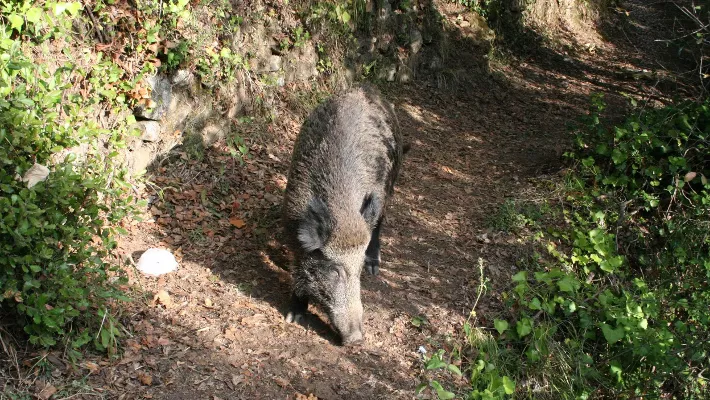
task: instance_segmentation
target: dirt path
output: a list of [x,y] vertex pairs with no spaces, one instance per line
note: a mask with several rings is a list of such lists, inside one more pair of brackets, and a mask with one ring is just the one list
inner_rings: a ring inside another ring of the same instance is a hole
[[[164,291],[162,297],[137,300],[122,317],[131,332],[124,357],[118,362],[97,361],[87,383],[108,398],[199,399],[293,398],[299,393],[325,399],[412,398],[421,373],[420,345],[429,350],[446,345],[446,337],[456,335],[469,312],[479,284],[478,257],[485,259],[485,273],[494,288],[506,284],[521,250],[513,237],[487,230],[487,220],[506,198],[525,195],[528,178],[557,171],[568,142],[567,124],[585,112],[591,91],[620,91],[663,98],[680,87],[671,80],[626,80],[621,72],[656,65],[643,39],[646,26],[643,19],[660,10],[632,3],[628,6],[636,23],[624,25],[627,30],[610,32],[616,42],[607,42],[589,53],[573,57],[543,49],[534,49],[517,64],[494,68],[490,73],[473,73],[444,87],[423,80],[407,85],[387,85],[382,89],[397,106],[402,127],[413,148],[405,162],[403,175],[390,209],[384,233],[382,274],[377,278],[364,276],[365,344],[358,348],[340,348],[318,313],[310,316],[307,327],[284,323],[283,316],[289,297],[288,255],[278,243],[278,213],[292,142],[298,130],[298,118],[284,109],[279,123],[267,126],[244,123],[244,135],[250,146],[251,157],[244,166],[221,145],[199,153],[172,157],[153,172],[147,194],[153,202],[148,221],[130,226],[131,235],[121,242],[121,251],[136,258],[146,247],[167,246],[180,256],[181,270],[158,280],[132,276],[148,295]],[[479,303],[478,312],[485,324],[487,311],[498,307],[494,289]],[[619,96],[609,95],[613,106],[624,104]],[[418,328],[411,322],[415,317],[429,321]]]

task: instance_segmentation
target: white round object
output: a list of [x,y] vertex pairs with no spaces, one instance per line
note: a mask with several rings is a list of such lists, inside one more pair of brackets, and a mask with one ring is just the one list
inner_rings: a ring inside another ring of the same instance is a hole
[[146,275],[153,276],[158,276],[177,270],[178,264],[173,254],[169,250],[157,248],[150,248],[141,255],[137,265],[137,269]]

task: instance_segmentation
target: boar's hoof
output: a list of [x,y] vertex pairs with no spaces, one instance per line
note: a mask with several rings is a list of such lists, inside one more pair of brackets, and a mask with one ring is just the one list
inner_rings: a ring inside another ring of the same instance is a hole
[[300,297],[295,294],[297,293],[292,293],[290,307],[285,319],[289,323],[298,323],[303,320],[308,307],[308,297]]
[[367,272],[371,275],[377,275],[379,272],[379,267],[380,261],[378,258],[374,258],[366,257],[365,262],[365,268]]
[[285,320],[289,323],[299,323],[303,320],[304,316],[305,315],[301,312],[289,311],[286,316]]

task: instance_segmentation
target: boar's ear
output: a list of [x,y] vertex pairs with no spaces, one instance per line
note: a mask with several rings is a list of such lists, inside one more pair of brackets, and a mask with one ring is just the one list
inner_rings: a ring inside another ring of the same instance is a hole
[[314,251],[323,247],[327,241],[332,231],[332,224],[329,211],[326,204],[320,199],[316,198],[312,198],[309,202],[306,212],[301,221],[298,230],[298,239],[305,251],[310,252]]
[[363,217],[371,227],[375,225],[379,217],[382,205],[379,197],[372,192],[364,197],[363,202],[360,209],[360,212]]

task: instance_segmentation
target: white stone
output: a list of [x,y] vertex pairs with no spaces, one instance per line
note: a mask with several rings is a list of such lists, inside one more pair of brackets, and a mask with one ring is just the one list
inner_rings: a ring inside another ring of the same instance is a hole
[[151,276],[158,276],[172,272],[176,270],[178,266],[177,260],[169,250],[157,248],[150,248],[142,254],[137,264],[137,269],[146,275]]

